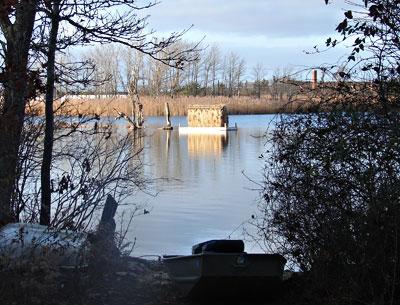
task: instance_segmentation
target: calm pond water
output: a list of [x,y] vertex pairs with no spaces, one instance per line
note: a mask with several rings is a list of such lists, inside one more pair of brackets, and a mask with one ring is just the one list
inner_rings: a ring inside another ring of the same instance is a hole
[[[127,235],[128,239],[132,241],[136,238],[136,244],[132,255],[190,254],[192,245],[208,239],[241,238],[243,225],[257,210],[258,191],[253,189],[258,187],[244,176],[246,175],[259,182],[262,178],[263,161],[258,158],[264,150],[265,139],[263,135],[274,117],[273,115],[248,115],[244,116],[230,116],[230,125],[238,124],[238,131],[229,132],[227,136],[215,135],[180,135],[177,128],[170,132],[156,129],[164,124],[164,117],[150,117],[146,122],[146,136],[144,140],[143,160],[146,165],[144,169],[146,175],[156,178],[170,178],[166,180],[157,180],[154,185],[154,190],[160,193],[155,197],[140,193],[128,201],[145,204],[150,213],[136,217]],[[172,126],[187,126],[185,117],[172,117]],[[256,244],[246,243],[246,252],[259,252],[260,248]]]

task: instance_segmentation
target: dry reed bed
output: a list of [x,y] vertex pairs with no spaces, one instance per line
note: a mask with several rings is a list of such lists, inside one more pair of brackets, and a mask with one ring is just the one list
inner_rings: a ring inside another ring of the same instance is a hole
[[[267,114],[287,112],[296,112],[299,108],[298,103],[289,103],[284,100],[273,100],[267,96],[258,99],[249,97],[176,97],[174,98],[165,96],[157,97],[143,96],[140,100],[143,105],[144,116],[159,116],[165,114],[165,103],[168,102],[172,116],[186,116],[188,105],[208,105],[223,104],[227,106],[228,114]],[[78,115],[76,114],[90,115],[97,114],[101,116],[114,116],[117,114],[116,110],[130,115],[132,108],[131,103],[129,98],[120,98],[98,99],[85,99],[68,100],[60,107],[60,103],[56,103],[56,108],[60,108],[56,113],[60,115],[71,114]]]

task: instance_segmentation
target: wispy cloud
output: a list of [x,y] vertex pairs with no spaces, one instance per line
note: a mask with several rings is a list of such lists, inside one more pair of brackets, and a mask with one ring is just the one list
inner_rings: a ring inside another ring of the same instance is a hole
[[343,13],[340,8],[343,4],[343,0],[339,0],[332,5],[326,6],[322,0],[198,0],[165,0],[150,10],[152,24],[160,30],[174,30],[194,24],[195,28],[206,32],[226,32],[258,35],[294,37],[300,35],[320,35],[332,32],[332,28],[337,22]]
[[[305,57],[304,50],[311,50],[315,44],[322,44],[328,35],[334,34],[335,25],[343,18],[344,0],[337,0],[327,7],[323,0],[191,0],[165,0],[147,12],[152,15],[149,20],[151,27],[158,31],[165,32],[177,31],[195,25],[186,38],[195,41],[206,35],[205,44],[212,44],[217,43],[225,50],[231,50],[239,52],[249,62],[266,61],[268,65],[282,66],[297,60],[299,65],[310,63]],[[333,57],[339,55],[336,50],[332,55],[326,54],[322,60],[327,61],[329,56]],[[275,58],[274,62],[269,61],[268,58]]]

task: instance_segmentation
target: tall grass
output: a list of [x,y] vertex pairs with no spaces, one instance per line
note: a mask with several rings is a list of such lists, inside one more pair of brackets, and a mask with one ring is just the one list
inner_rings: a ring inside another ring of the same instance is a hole
[[[229,114],[269,114],[285,112],[295,112],[299,110],[298,103],[290,103],[286,100],[273,100],[268,96],[264,96],[259,99],[250,97],[194,97],[175,97],[175,98],[164,96],[157,97],[143,96],[140,100],[143,105],[144,116],[160,116],[165,114],[165,103],[168,102],[171,114],[171,116],[185,116],[189,105],[197,104],[202,105],[225,104]],[[132,111],[130,99],[127,97],[116,97],[118,98],[94,99],[79,99],[66,101],[57,113],[61,115],[66,113],[71,114],[71,113],[87,115],[97,114],[103,116],[115,116],[117,111],[125,113],[129,115]],[[56,108],[59,103],[56,103]]]

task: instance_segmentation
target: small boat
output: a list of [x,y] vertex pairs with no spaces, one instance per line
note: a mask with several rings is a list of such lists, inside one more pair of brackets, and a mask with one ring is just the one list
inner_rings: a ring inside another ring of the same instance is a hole
[[164,256],[163,261],[167,268],[171,279],[185,296],[197,298],[205,298],[218,296],[224,298],[228,297],[267,298],[276,294],[283,278],[283,273],[286,260],[283,256],[276,254],[251,254],[244,252],[244,243],[240,240],[212,240],[193,246],[192,251],[192,255],[183,256],[175,255]]
[[69,230],[54,230],[42,225],[37,224],[17,223],[10,223],[0,229],[0,258],[6,258],[15,262],[28,261],[35,258],[41,258],[45,257],[49,259],[57,265],[63,268],[78,268],[87,267],[87,258],[89,250],[89,245],[87,239],[87,234],[74,232]]

